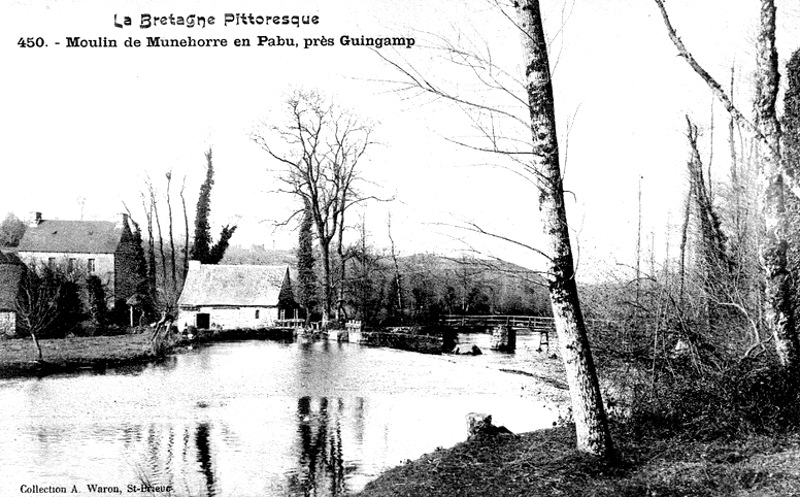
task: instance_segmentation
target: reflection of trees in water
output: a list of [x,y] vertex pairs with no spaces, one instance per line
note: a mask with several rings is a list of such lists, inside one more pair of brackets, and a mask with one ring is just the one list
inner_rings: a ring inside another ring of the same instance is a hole
[[160,469],[163,460],[160,456],[160,448],[162,437],[161,431],[158,426],[152,424],[147,427],[147,446],[149,450],[149,456],[147,460],[148,465],[147,470],[150,475],[160,475],[161,473]]
[[205,482],[208,496],[210,497],[215,495],[215,480],[211,462],[211,455],[209,435],[209,427],[208,423],[202,423],[197,426],[195,436],[195,441],[197,449],[197,459],[200,464],[201,470],[205,478]]
[[[313,398],[306,396],[298,399],[297,407],[299,454],[299,464],[298,473],[289,477],[289,486],[292,495],[303,496],[342,496],[348,493],[347,488],[346,475],[359,469],[356,463],[345,464],[342,435],[342,420],[346,418],[345,399]],[[356,399],[356,419],[354,425],[356,429],[356,440],[362,440],[363,420],[358,418],[363,414],[363,399]]]
[[[173,424],[154,424],[125,427],[124,441],[130,450],[136,441],[144,442],[142,457],[132,461],[136,477],[135,484],[162,485],[171,485],[176,495],[205,495],[212,497],[217,494],[218,479],[212,459],[212,428],[209,422],[201,422],[197,425],[191,424],[177,427]],[[205,492],[196,490],[199,483],[199,488],[205,487]]]

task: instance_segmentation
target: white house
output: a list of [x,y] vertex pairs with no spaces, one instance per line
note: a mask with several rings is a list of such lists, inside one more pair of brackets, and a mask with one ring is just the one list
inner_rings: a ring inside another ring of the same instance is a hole
[[220,329],[262,328],[273,326],[276,319],[291,318],[297,309],[288,266],[240,265],[204,265],[197,261],[190,261],[186,280],[178,304],[178,326],[181,331],[190,326],[205,329],[215,328]]

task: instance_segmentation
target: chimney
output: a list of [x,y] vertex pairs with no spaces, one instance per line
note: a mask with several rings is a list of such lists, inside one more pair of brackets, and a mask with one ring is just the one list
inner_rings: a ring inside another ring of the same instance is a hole
[[42,221],[42,212],[32,211],[30,215],[29,227],[37,227]]
[[199,270],[201,266],[201,262],[197,260],[190,260],[188,266],[189,271],[195,271]]
[[128,214],[126,213],[122,213],[120,214],[121,218],[120,219],[115,226],[116,229],[125,229],[128,225]]

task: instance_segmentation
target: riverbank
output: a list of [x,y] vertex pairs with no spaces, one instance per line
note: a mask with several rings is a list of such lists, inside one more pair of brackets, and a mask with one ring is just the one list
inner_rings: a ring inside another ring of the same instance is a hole
[[[151,345],[151,329],[144,332],[109,336],[83,337],[73,337],[38,340],[42,349],[43,362],[36,361],[36,350],[30,338],[24,338],[0,340],[0,379],[19,377],[39,377],[54,374],[84,371],[103,371],[109,368],[137,365],[156,361],[161,358],[153,353]],[[167,355],[178,353],[191,347],[225,341],[234,341],[256,339],[292,339],[292,330],[254,329],[239,329],[237,330],[204,330],[191,338],[177,336],[170,344],[167,350]]]
[[390,470],[365,487],[358,497],[423,496],[429,497],[540,496],[676,496],[785,496],[800,494],[800,436],[754,437],[743,440],[700,442],[678,437],[665,440],[630,437],[615,432],[615,441],[622,455],[620,463],[606,464],[576,451],[573,427],[567,426],[513,436],[483,437],[469,440],[449,449],[438,450]]
[[[423,456],[386,472],[366,487],[359,497],[415,496],[463,497],[492,495],[513,496],[675,496],[775,496],[800,495],[800,435],[796,431],[773,429],[765,419],[761,430],[725,428],[721,421],[709,413],[697,416],[688,406],[685,411],[692,414],[692,422],[684,420],[683,429],[659,430],[660,436],[640,423],[635,435],[630,425],[615,424],[613,438],[621,456],[616,464],[606,464],[575,451],[575,434],[571,425],[508,437],[474,439]],[[531,377],[533,381],[528,392],[564,408],[570,404],[562,361],[557,356],[558,346],[542,351],[529,345],[512,354],[486,354],[474,357],[446,356],[442,359],[454,362],[468,361],[473,365]],[[626,390],[608,378],[603,384],[605,399],[616,399]],[[486,339],[483,335],[469,335],[466,344],[483,346]],[[675,392],[675,399],[661,399],[664,404],[690,402]],[[732,417],[740,407],[727,406],[713,409],[729,409]],[[763,415],[769,417],[773,411],[762,404]],[[771,433],[767,435],[747,435],[743,433]],[[703,437],[692,436],[693,432],[702,433]],[[606,374],[612,378],[624,373]],[[710,396],[700,392],[702,399]]]
[[529,377],[533,380],[526,390],[527,394],[535,396],[544,402],[558,407],[565,414],[570,405],[569,392],[563,362],[558,355],[558,343],[556,337],[551,338],[552,344],[546,349],[541,348],[538,335],[520,334],[516,353],[495,352],[490,349],[491,334],[481,333],[459,335],[459,349],[468,350],[475,344],[484,352],[479,355],[446,354],[442,356],[443,360],[456,363],[465,363],[478,367],[497,370],[507,373]]
[[87,337],[74,337],[54,339],[43,339],[39,341],[42,350],[43,362],[36,361],[36,350],[30,338],[0,340],[0,378],[7,378],[33,376],[43,376],[51,374],[74,372],[84,370],[102,370],[112,367],[145,363],[158,359],[150,350],[150,333],[109,336]]

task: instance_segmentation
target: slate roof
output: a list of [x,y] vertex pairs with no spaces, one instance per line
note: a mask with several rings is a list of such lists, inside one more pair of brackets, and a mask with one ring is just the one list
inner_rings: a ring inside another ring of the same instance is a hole
[[4,254],[0,251],[0,311],[12,311],[16,309],[16,302],[19,286],[19,282],[21,274],[25,267],[18,258],[11,254]]
[[78,221],[44,220],[38,226],[28,227],[17,248],[17,252],[44,252],[67,253],[113,254],[119,245],[122,235],[122,229],[117,228],[116,222],[106,221]]
[[199,306],[203,305],[230,306],[277,306],[280,292],[289,266],[239,265],[200,265],[199,269],[190,267],[184,287],[178,302],[178,306]]

